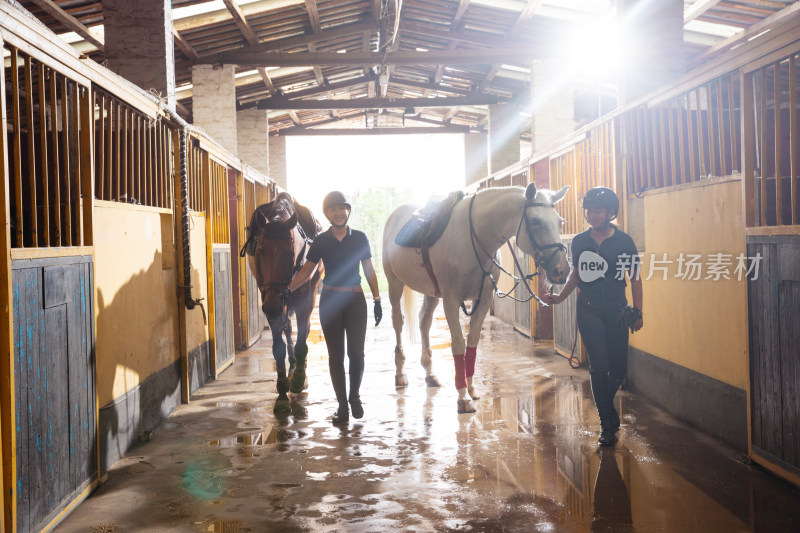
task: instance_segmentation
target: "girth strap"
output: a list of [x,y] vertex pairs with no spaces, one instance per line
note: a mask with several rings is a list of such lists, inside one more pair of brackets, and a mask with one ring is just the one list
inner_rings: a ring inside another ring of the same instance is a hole
[[423,265],[429,277],[434,284],[435,294],[436,299],[442,297],[438,282],[438,281],[433,270],[428,251],[428,246],[424,245],[421,248],[421,253],[423,261]]

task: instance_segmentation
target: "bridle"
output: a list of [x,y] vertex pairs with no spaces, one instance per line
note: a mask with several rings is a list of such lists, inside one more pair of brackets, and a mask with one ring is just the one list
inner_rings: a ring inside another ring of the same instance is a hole
[[[488,252],[480,242],[475,232],[472,214],[473,205],[477,195],[473,195],[470,201],[468,216],[471,242],[475,256],[482,274],[479,293],[472,306],[472,310],[468,312],[464,302],[460,305],[466,316],[471,316],[477,308],[480,302],[484,285],[482,280],[488,276],[493,286],[495,294],[502,298],[509,298],[517,302],[523,303],[535,299],[543,308],[549,305],[539,298],[531,288],[529,282],[534,277],[539,275],[538,268],[546,268],[558,252],[562,251],[567,252],[564,244],[560,242],[544,245],[539,245],[536,241],[527,214],[527,209],[531,207],[541,207],[554,208],[554,203],[530,202],[527,198],[516,234],[517,242],[523,223],[524,223],[534,249],[534,261],[536,268],[536,272],[520,277],[509,272],[498,263],[492,254]],[[508,292],[501,291],[491,273],[491,265],[488,270],[484,269],[478,252],[479,247],[493,265],[514,280],[514,284]],[[527,288],[530,296],[524,299],[516,298],[512,294],[521,282]],[[507,242],[517,269],[523,272],[511,244]],[[553,249],[551,253],[545,257],[545,251]]]
[[[303,240],[303,247],[295,258],[294,265],[288,280],[275,282],[261,282],[260,255],[258,252],[258,247],[255,255],[256,267],[256,279],[261,295],[263,301],[270,291],[274,291],[280,298],[282,308],[286,308],[286,312],[280,317],[284,326],[288,321],[290,298],[291,294],[288,288],[293,278],[305,263],[306,253],[312,241],[307,236],[299,223],[295,226]],[[295,246],[295,239],[294,228],[289,230],[290,240],[290,248],[294,254]],[[260,241],[263,236],[258,236]]]

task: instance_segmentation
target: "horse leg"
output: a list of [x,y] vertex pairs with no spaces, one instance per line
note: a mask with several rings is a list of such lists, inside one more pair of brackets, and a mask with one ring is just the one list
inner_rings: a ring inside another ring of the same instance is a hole
[[287,313],[286,323],[283,332],[286,339],[287,352],[289,363],[288,379],[291,380],[296,368],[296,363],[295,348],[292,336],[293,331],[292,328],[292,323],[288,311]]
[[[484,299],[482,298],[480,303],[470,319],[469,332],[467,338],[467,343],[465,353],[465,371],[467,382],[467,388],[470,398],[477,400],[479,398],[473,386],[473,378],[475,370],[476,355],[482,327],[491,303],[491,296]],[[490,295],[491,287],[484,287],[484,293]]]
[[429,334],[432,323],[433,314],[439,302],[438,298],[429,296],[425,296],[419,317],[420,323],[419,327],[421,335],[422,348],[421,363],[426,372],[426,382],[429,387],[437,387],[441,386],[439,381],[432,372],[432,351],[430,345],[430,341]]
[[[296,366],[291,381],[291,392],[297,394],[308,388],[308,382],[306,373],[308,349],[307,340],[310,330],[310,318],[311,310],[303,301],[303,304],[295,306],[295,314],[297,322],[297,326],[296,343],[294,347],[294,353],[296,361]],[[306,296],[302,293],[298,298],[305,300]],[[313,299],[311,306],[313,308]]]
[[471,400],[466,398],[467,388],[465,365],[465,341],[461,329],[459,313],[460,302],[457,297],[448,298],[446,295],[443,301],[445,314],[451,334],[451,341],[455,370],[455,385],[458,392],[458,399],[457,403],[458,413],[471,413],[476,411],[476,410]]
[[289,390],[289,380],[287,379],[285,362],[286,358],[286,345],[283,340],[282,335],[282,326],[276,321],[270,321],[270,327],[272,334],[272,351],[276,364],[276,368],[278,377],[277,382],[277,386],[278,398],[276,399],[273,411],[277,414],[290,412],[290,403],[287,394]]
[[404,320],[401,304],[401,299],[403,295],[404,284],[390,271],[385,268],[385,272],[389,287],[389,296],[392,313],[392,321],[396,336],[395,359],[396,370],[395,383],[395,387],[404,387],[408,385],[408,380],[403,371],[405,360],[402,344],[402,331]]

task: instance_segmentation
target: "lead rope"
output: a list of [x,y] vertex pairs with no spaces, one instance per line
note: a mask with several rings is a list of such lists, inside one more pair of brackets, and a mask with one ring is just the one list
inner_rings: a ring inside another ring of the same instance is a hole
[[571,368],[576,369],[580,368],[581,364],[579,357],[575,357],[575,352],[577,344],[578,334],[578,329],[577,314],[576,312],[575,323],[575,331],[574,340],[572,348],[571,353],[568,359],[568,363]]

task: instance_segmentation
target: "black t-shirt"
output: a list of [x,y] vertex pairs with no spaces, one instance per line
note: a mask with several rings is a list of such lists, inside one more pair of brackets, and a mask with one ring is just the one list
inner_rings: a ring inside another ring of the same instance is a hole
[[573,237],[571,248],[573,267],[578,269],[579,277],[578,287],[583,291],[609,291],[616,290],[623,291],[626,285],[625,276],[625,270],[632,274],[641,267],[637,249],[631,237],[622,231],[616,228],[613,234],[607,238],[598,246],[596,242],[591,236],[591,228]]
[[347,234],[341,242],[332,234],[332,228],[322,233],[315,238],[307,254],[307,259],[315,263],[323,260],[325,267],[325,273],[324,284],[330,286],[351,286],[360,285],[361,280],[359,272],[359,266],[360,262],[372,256],[368,239],[364,233],[347,227]]

